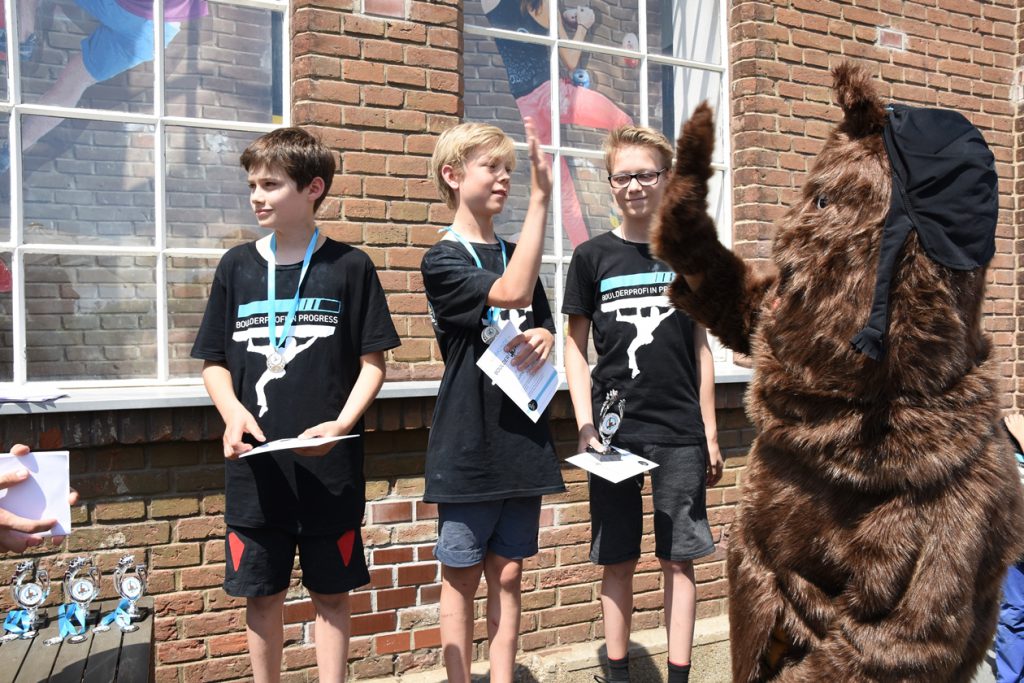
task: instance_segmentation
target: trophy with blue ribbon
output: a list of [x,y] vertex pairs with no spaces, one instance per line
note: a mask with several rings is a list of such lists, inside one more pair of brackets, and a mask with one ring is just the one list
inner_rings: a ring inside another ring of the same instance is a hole
[[30,639],[35,636],[41,623],[41,619],[38,610],[48,597],[50,590],[49,573],[45,570],[37,567],[34,560],[29,559],[21,562],[16,566],[14,579],[11,588],[13,600],[19,605],[19,609],[12,610],[7,616],[4,623],[5,634],[0,640],[4,642],[16,639]]
[[611,462],[621,460],[621,456],[626,452],[611,445],[612,438],[620,427],[624,414],[625,399],[620,397],[617,390],[613,389],[607,393],[600,412],[600,419],[598,431],[602,441],[602,445],[600,449],[588,446],[587,451],[602,462]]
[[108,630],[111,623],[116,623],[123,633],[137,630],[138,626],[132,623],[140,619],[140,614],[137,604],[144,594],[146,586],[147,574],[146,565],[141,563],[136,564],[134,555],[129,554],[123,556],[119,561],[114,573],[115,590],[122,598],[115,610],[104,616],[94,630],[98,632]]
[[59,635],[46,641],[47,645],[57,644],[66,638],[69,643],[78,643],[86,640],[88,634],[86,628],[90,603],[99,595],[99,583],[100,575],[98,567],[94,564],[92,558],[87,556],[73,558],[64,577],[63,586],[66,602],[58,608],[59,628]]

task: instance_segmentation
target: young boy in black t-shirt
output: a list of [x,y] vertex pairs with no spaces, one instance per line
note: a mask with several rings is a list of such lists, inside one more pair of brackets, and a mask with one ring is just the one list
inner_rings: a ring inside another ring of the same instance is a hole
[[533,172],[530,203],[518,244],[509,244],[495,236],[493,220],[506,204],[515,156],[511,140],[495,126],[471,123],[459,125],[440,135],[432,160],[432,174],[441,194],[456,213],[446,235],[425,254],[421,268],[435,332],[445,364],[427,449],[425,501],[439,504],[439,536],[434,556],[442,563],[441,642],[449,681],[469,683],[472,649],[474,596],[484,573],[487,583],[487,615],[491,682],[500,683],[512,681],[520,617],[522,560],[537,553],[541,495],[565,490],[546,415],[534,422],[475,366],[501,324],[515,324],[520,333],[504,347],[515,354],[512,364],[523,369],[539,368],[553,347],[553,324],[549,305],[538,277],[551,184],[551,169],[537,142],[532,120],[525,123]]
[[[621,228],[594,238],[576,248],[570,263],[562,311],[570,317],[564,364],[579,431],[578,452],[601,443],[593,419],[612,388],[625,397],[625,412],[613,443],[659,464],[651,473],[654,505],[655,551],[663,569],[670,683],[682,683],[688,679],[696,600],[692,560],[715,551],[705,510],[705,486],[721,478],[722,459],[717,445],[713,361],[704,329],[671,306],[665,292],[675,275],[650,255],[648,233],[665,188],[672,157],[672,147],[664,136],[650,128],[627,126],[612,131],[605,144],[605,157],[614,198],[624,218]],[[601,592],[610,681],[628,681],[628,644],[633,600],[632,579],[641,550],[643,475],[614,485],[596,475],[589,478],[592,525],[591,561],[604,567]],[[591,374],[587,359],[588,337],[592,325],[598,360]]]
[[320,235],[313,216],[329,189],[336,168],[331,151],[299,127],[275,130],[254,141],[240,157],[248,176],[251,204],[260,226],[274,231],[265,238],[230,249],[219,263],[192,356],[205,360],[202,379],[225,424],[223,447],[226,460],[226,593],[246,599],[247,634],[254,678],[258,681],[280,680],[283,644],[283,607],[297,546],[304,584],[316,611],[316,654],[320,681],[344,681],[349,637],[349,591],[369,581],[360,532],[365,502],[362,438],[346,439],[297,452],[278,451],[241,458],[258,442],[288,437],[338,436],[363,433],[362,416],[381,387],[385,374],[384,351],[400,345],[374,265],[362,251]]

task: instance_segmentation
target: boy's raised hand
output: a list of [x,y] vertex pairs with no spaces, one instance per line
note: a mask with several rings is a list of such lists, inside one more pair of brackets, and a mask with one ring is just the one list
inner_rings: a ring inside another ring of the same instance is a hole
[[247,433],[251,435],[261,442],[265,442],[266,439],[256,420],[249,411],[240,406],[226,423],[225,430],[222,440],[224,457],[230,459],[235,459],[242,454],[253,449],[253,445],[243,442],[243,435]]
[[531,193],[540,193],[549,198],[553,187],[551,166],[547,155],[540,150],[540,144],[533,117],[526,116],[524,120],[526,135],[529,148],[529,155],[531,163]]
[[550,355],[554,342],[554,336],[545,328],[531,328],[517,335],[505,347],[505,352],[512,352],[515,348],[515,356],[511,362],[512,366],[520,370],[530,373],[534,372],[540,368]]

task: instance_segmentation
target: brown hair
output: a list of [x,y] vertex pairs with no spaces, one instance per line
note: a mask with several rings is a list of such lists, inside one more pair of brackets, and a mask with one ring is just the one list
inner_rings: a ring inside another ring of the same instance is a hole
[[265,168],[280,169],[294,181],[298,190],[303,190],[316,178],[321,178],[324,183],[324,191],[314,203],[314,212],[318,209],[330,189],[336,168],[333,154],[323,143],[307,131],[297,127],[278,128],[255,139],[243,152],[240,158],[241,165],[248,172],[254,169]]
[[622,147],[634,146],[654,149],[661,157],[664,168],[670,168],[672,164],[673,148],[665,135],[653,128],[633,125],[625,125],[611,131],[606,138],[603,147],[607,170],[610,174],[615,153]]

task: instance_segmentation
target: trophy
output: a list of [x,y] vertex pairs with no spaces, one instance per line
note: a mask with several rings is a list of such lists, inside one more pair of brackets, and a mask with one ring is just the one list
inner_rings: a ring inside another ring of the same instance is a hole
[[64,577],[63,588],[67,602],[59,607],[58,613],[60,624],[60,635],[46,641],[47,646],[58,643],[67,636],[70,643],[78,643],[84,641],[87,637],[86,625],[90,603],[98,596],[100,574],[91,557],[81,556],[73,559],[70,563]]
[[8,632],[0,639],[4,642],[20,638],[29,639],[34,637],[42,621],[37,610],[46,600],[50,591],[50,584],[48,572],[41,568],[37,569],[34,560],[29,559],[21,562],[16,566],[14,578],[11,588],[13,600],[22,608],[13,610],[9,613],[4,623],[4,630]]
[[625,398],[620,398],[617,390],[613,389],[607,393],[600,412],[599,434],[603,443],[600,450],[588,446],[587,451],[602,462],[621,461],[621,456],[624,452],[612,446],[611,442],[614,435],[620,428],[624,413]]
[[[139,627],[131,622],[141,619],[137,604],[145,592],[147,573],[146,565],[141,563],[136,564],[134,555],[127,554],[123,556],[119,561],[114,573],[115,590],[123,599],[111,618],[117,622],[123,632],[130,632],[135,630]],[[106,616],[103,621],[109,623]]]

